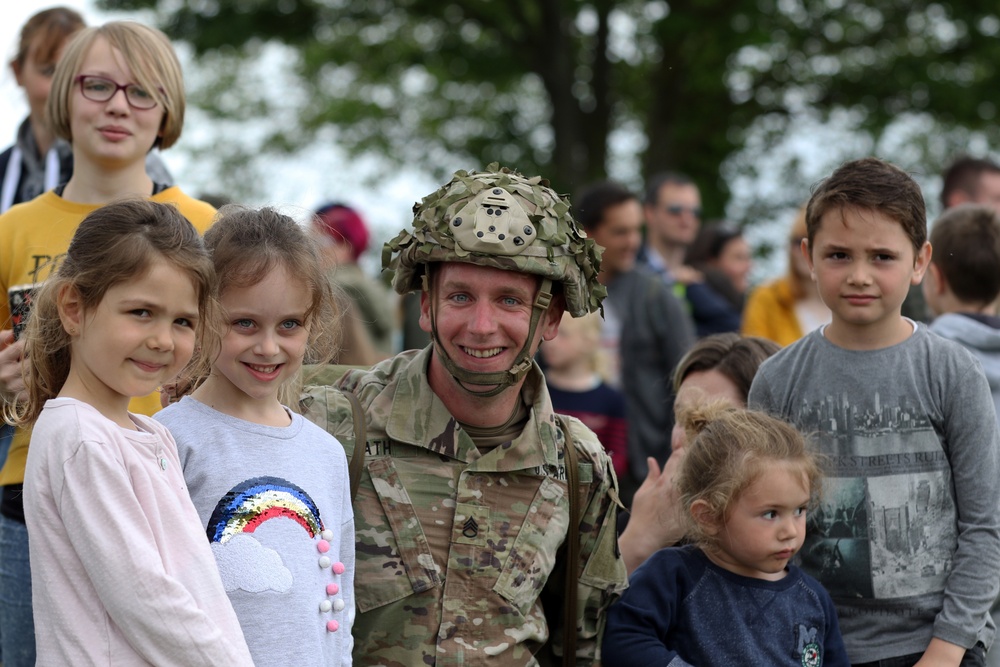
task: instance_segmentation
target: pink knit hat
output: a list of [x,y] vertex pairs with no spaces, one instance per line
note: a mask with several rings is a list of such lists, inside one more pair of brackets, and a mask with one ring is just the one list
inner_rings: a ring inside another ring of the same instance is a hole
[[369,231],[363,219],[357,211],[341,203],[329,203],[316,210],[314,223],[318,228],[323,230],[334,243],[349,243],[352,249],[352,259],[356,262],[362,253],[367,249],[370,237]]

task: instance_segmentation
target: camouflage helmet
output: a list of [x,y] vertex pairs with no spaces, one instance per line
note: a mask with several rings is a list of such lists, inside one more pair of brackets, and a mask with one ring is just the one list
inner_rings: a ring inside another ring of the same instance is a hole
[[451,181],[414,205],[413,230],[404,230],[383,248],[382,265],[391,276],[394,289],[400,294],[422,289],[427,264],[437,262],[462,262],[536,275],[561,283],[567,310],[576,317],[598,310],[607,291],[597,280],[600,264],[600,249],[578,226],[571,214],[568,200],[554,192],[541,177],[526,178],[493,162],[485,172],[456,172]]

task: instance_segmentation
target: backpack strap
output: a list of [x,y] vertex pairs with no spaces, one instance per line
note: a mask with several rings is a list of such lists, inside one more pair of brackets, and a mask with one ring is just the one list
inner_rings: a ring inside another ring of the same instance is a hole
[[578,602],[579,536],[579,525],[581,518],[581,510],[579,496],[579,481],[578,454],[566,423],[556,414],[556,420],[564,435],[564,453],[566,464],[566,474],[569,491],[569,523],[566,546],[566,558],[564,594],[563,631],[563,667],[573,667],[576,663],[576,642],[577,638],[576,617]]
[[351,405],[355,440],[354,446],[349,464],[349,473],[350,495],[352,504],[356,497],[365,460],[365,454],[367,431],[367,424],[365,414],[356,395],[350,391],[342,390],[341,392],[348,400]]

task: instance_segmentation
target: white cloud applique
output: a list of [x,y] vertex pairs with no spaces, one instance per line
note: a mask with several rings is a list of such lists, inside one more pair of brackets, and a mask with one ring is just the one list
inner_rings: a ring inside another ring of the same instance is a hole
[[216,559],[224,586],[227,593],[240,589],[252,593],[258,593],[271,590],[281,593],[287,592],[291,588],[293,581],[292,573],[286,568],[277,552],[261,545],[255,538],[248,534],[238,534],[223,543],[213,542],[211,547]]

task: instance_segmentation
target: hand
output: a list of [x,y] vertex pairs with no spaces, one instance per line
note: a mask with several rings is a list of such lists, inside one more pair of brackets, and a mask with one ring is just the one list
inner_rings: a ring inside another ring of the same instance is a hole
[[671,272],[677,281],[686,285],[695,284],[704,282],[704,277],[702,273],[692,267],[684,265],[671,270]]
[[11,329],[0,331],[0,395],[6,400],[12,400],[21,401],[26,400],[27,396],[25,391],[24,376],[28,370],[28,362],[23,357],[23,351],[24,345],[23,341],[15,341]]
[[937,638],[933,638],[927,648],[920,660],[913,667],[959,667],[960,664],[966,652],[965,648]]
[[674,480],[684,453],[682,449],[672,453],[662,471],[653,457],[647,459],[649,469],[646,478],[633,497],[629,522],[619,540],[619,545],[628,573],[632,572],[657,550],[677,543],[685,535],[685,525],[678,493]]

